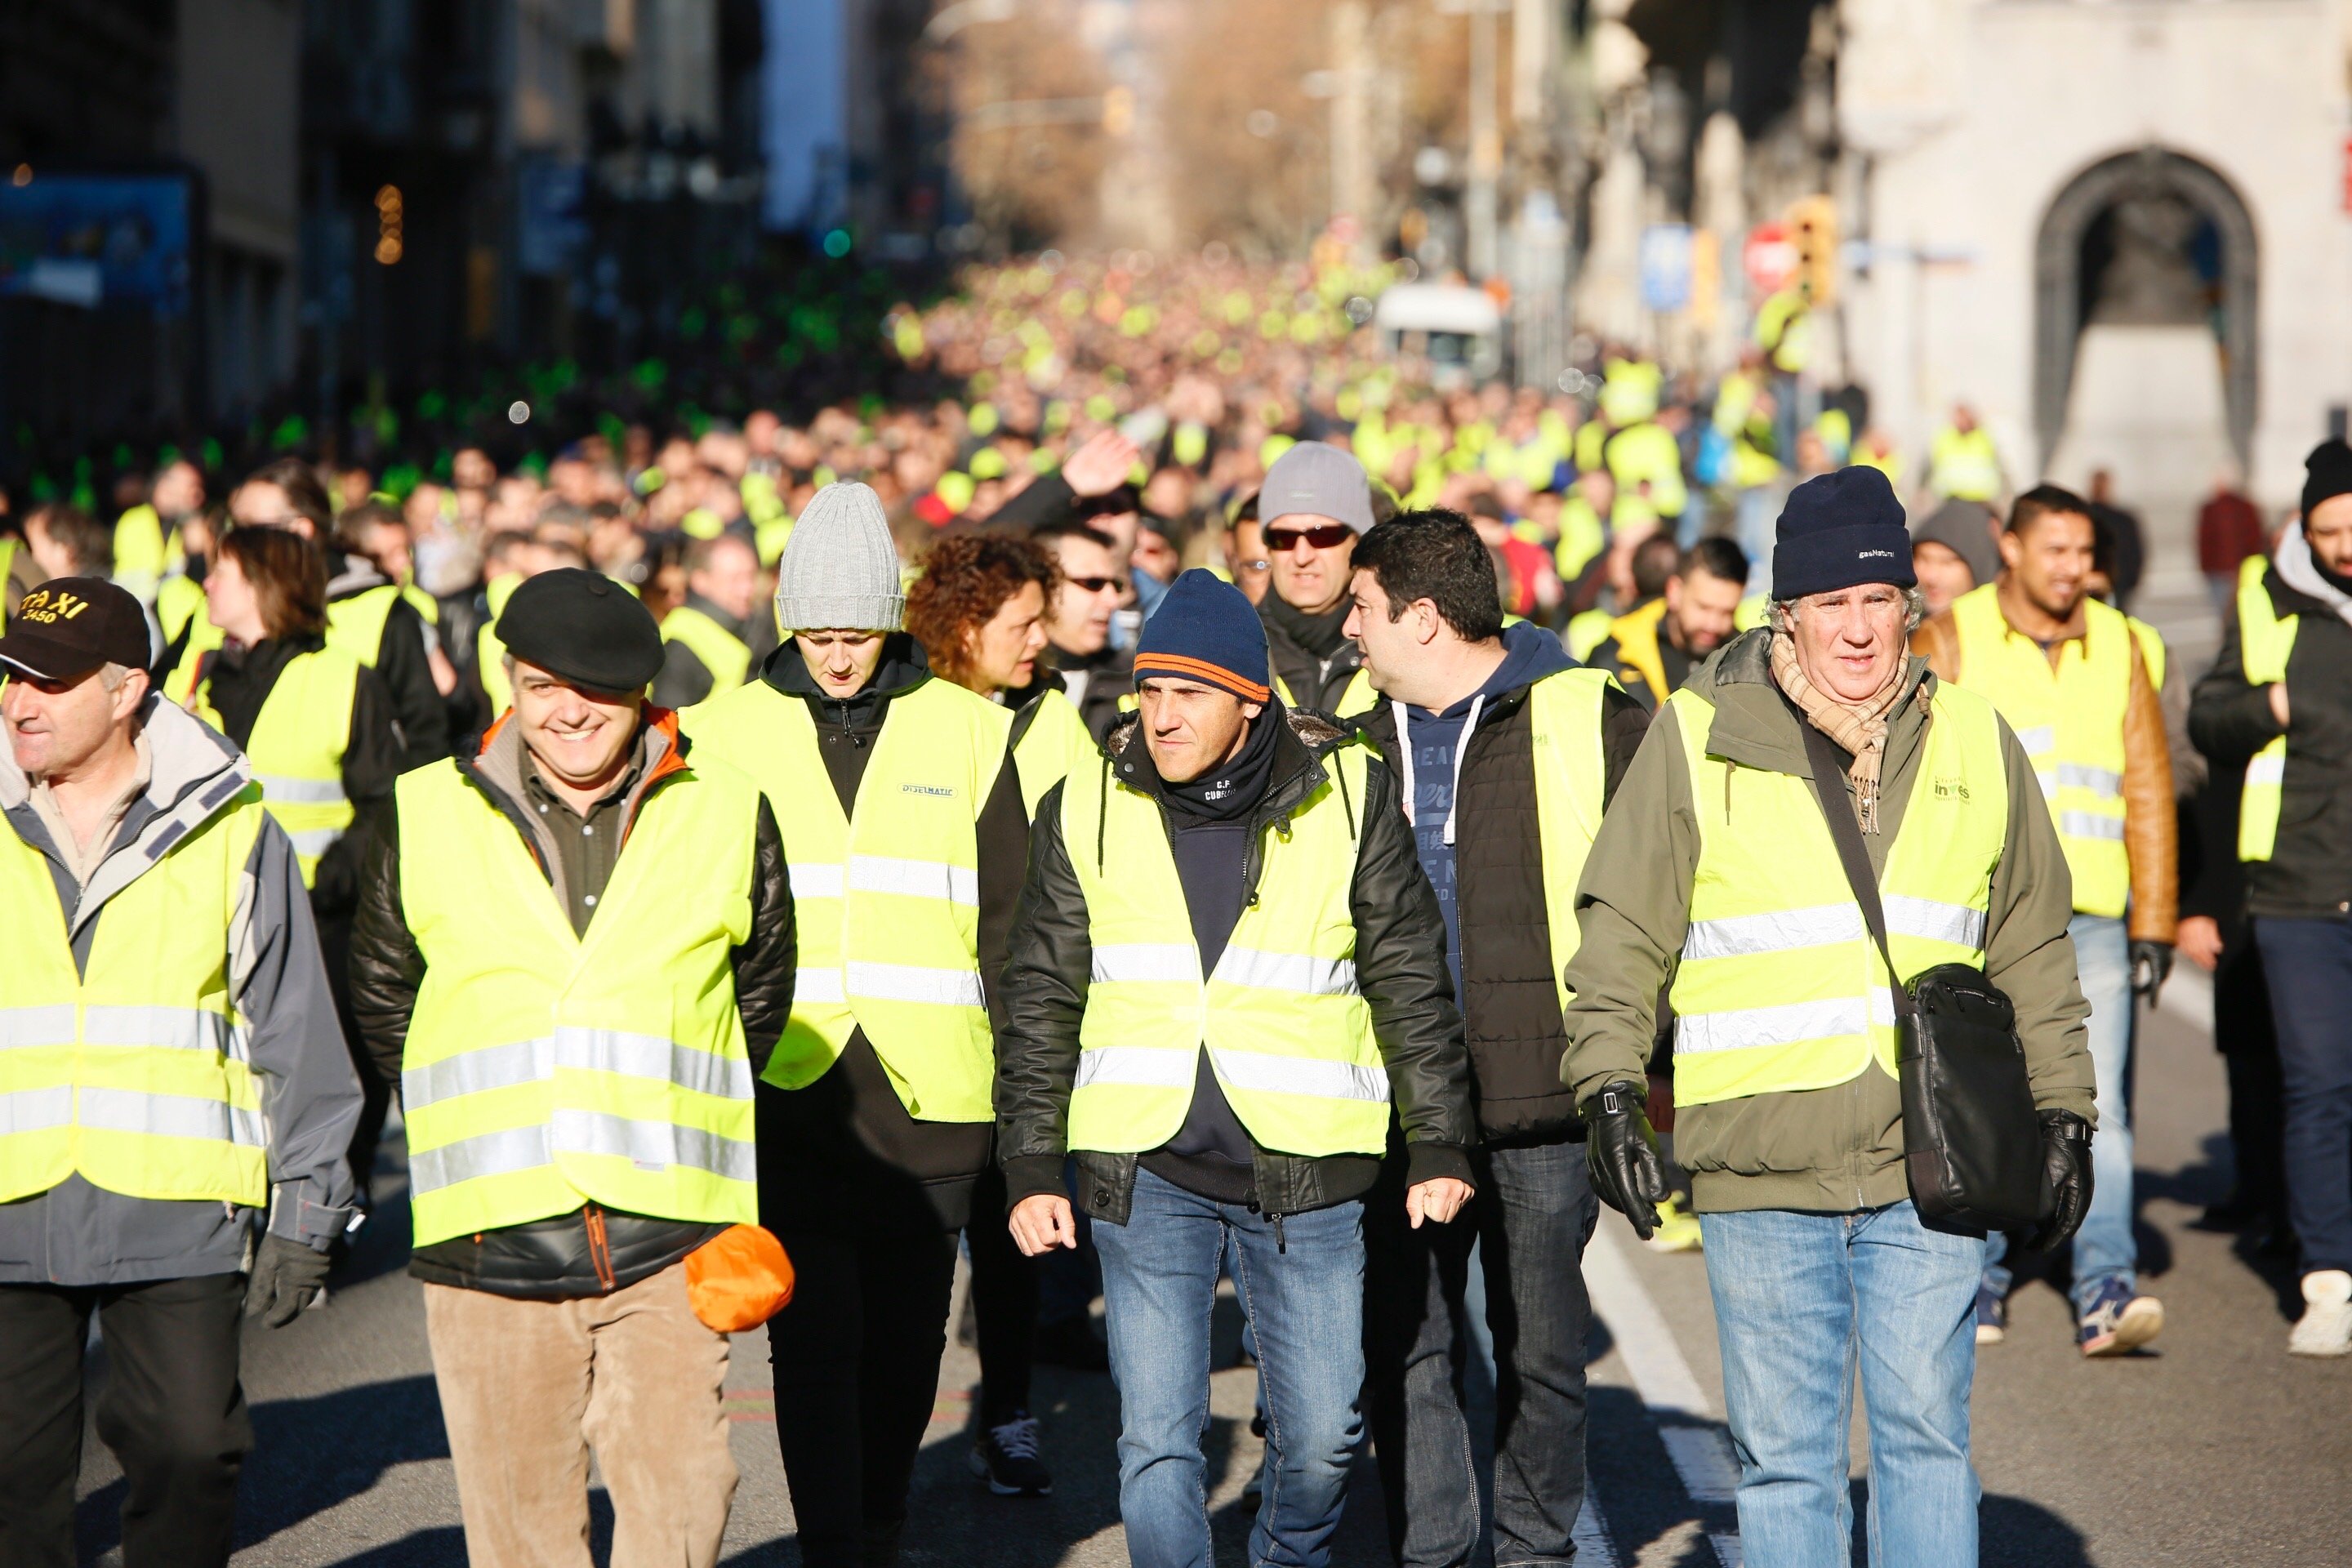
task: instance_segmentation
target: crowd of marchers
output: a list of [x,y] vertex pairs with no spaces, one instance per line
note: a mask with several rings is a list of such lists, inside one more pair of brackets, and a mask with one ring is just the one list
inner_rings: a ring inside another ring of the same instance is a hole
[[[475,447],[396,497],[368,473],[280,458],[224,488],[181,462],[112,526],[46,501],[7,542],[0,861],[13,957],[0,973],[0,1559],[70,1563],[89,1321],[108,1347],[97,1429],[123,1464],[125,1563],[225,1563],[249,1426],[238,1384],[240,1311],[281,1327],[320,1300],[352,1231],[402,1194],[471,1560],[488,1566],[586,1562],[592,1451],[613,1504],[613,1562],[715,1563],[736,1480],[723,1395],[731,1333],[765,1325],[799,1549],[813,1565],[897,1562],[964,1252],[983,1377],[969,1462],[1000,1495],[1049,1492],[1056,1437],[1030,1409],[1041,1356],[1117,1380],[1120,1515],[1138,1563],[1206,1564],[1211,1305],[1229,1275],[1245,1318],[1265,1442],[1251,1561],[1327,1562],[1353,1456],[1370,1441],[1399,1563],[1568,1562],[1585,1489],[1586,1246],[1604,1202],[1653,1244],[1706,1254],[1749,1562],[1809,1567],[1848,1560],[1847,1385],[1858,1361],[1872,1442],[1871,1553],[1891,1564],[1977,1560],[1969,1396],[1978,1350],[2003,1337],[2013,1249],[2059,1250],[2084,1358],[2127,1355],[2164,1328],[2134,1256],[2128,1095],[2136,1018],[2181,952],[2214,971],[2242,1188],[2215,1216],[2301,1250],[2300,1354],[2352,1350],[2352,1076],[2331,1025],[2352,978],[2337,816],[2351,809],[2352,448],[2320,446],[2294,521],[2220,564],[2231,628],[2210,670],[2183,672],[2127,605],[2137,530],[2106,498],[2009,483],[1964,410],[1906,514],[1897,461],[1766,347],[1716,386],[1712,447],[1655,367],[1616,358],[1580,395],[1433,390],[1345,346],[1353,279],[1294,278],[1272,301],[1209,268],[1004,268],[959,304],[894,319],[892,351],[964,378],[961,403],[579,442],[503,475]],[[1901,1087],[1910,981],[1948,963],[1973,969],[2011,1005],[2042,1173],[2040,1212],[2013,1234],[1970,1234],[1915,1203]],[[1496,1392],[1494,1502],[1482,1509],[1462,1392],[1477,1258]],[[1297,370],[1307,391],[1282,407],[1226,397]],[[404,1158],[378,1159],[395,1099]],[[124,568],[153,527],[157,572]]]

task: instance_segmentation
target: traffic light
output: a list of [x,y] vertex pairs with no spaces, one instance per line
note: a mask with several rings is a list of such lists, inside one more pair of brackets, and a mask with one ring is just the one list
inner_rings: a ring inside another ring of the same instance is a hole
[[1817,195],[1798,199],[1788,211],[1787,226],[1799,260],[1795,283],[1810,305],[1826,305],[1833,300],[1837,280],[1839,241],[1835,202],[1828,195]]
[[373,250],[374,260],[387,268],[400,262],[404,250],[403,195],[397,186],[388,184],[380,187],[373,199],[379,218],[378,238]]

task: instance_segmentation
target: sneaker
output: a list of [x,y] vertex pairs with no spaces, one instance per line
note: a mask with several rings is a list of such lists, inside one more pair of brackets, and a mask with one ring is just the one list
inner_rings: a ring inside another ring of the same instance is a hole
[[1038,1457],[1040,1423],[1023,1410],[1010,1421],[990,1428],[973,1447],[969,1462],[972,1474],[985,1480],[991,1491],[997,1496],[1045,1497],[1053,1491],[1053,1478]]
[[2078,1324],[2078,1348],[2085,1357],[2113,1357],[2137,1350],[2157,1337],[2163,1325],[2163,1308],[2158,1299],[2139,1295],[2121,1279],[2110,1279],[2102,1284],[2090,1307],[2080,1314]]
[[2305,1275],[2300,1282],[2306,1308],[2290,1333],[2289,1354],[2337,1358],[2352,1352],[2352,1273],[2329,1268]]
[[2004,1297],[1986,1283],[1980,1281],[1975,1302],[1975,1342],[1980,1346],[1999,1344],[2004,1342],[2006,1331],[2006,1304]]
[[1660,1253],[1680,1253],[1702,1250],[1702,1232],[1699,1219],[1685,1208],[1680,1199],[1671,1196],[1656,1207],[1658,1224],[1644,1245]]

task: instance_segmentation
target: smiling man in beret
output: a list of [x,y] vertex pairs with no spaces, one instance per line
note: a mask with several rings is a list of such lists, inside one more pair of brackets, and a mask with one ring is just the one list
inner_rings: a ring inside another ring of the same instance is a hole
[[757,1219],[752,1086],[789,1016],[797,956],[793,910],[780,834],[756,784],[725,764],[689,757],[673,714],[645,700],[664,654],[656,626],[644,605],[599,574],[566,568],[519,586],[498,620],[514,703],[471,759],[440,761],[402,777],[392,818],[369,854],[352,943],[352,985],[362,1034],[381,1068],[402,1083],[411,1161],[414,1256],[474,1563],[541,1563],[547,1542],[585,1539],[589,1517],[583,1444],[593,1447],[614,1506],[614,1560],[714,1563],[736,1479],[720,1400],[729,1341],[695,1316],[686,1259],[727,1226]]

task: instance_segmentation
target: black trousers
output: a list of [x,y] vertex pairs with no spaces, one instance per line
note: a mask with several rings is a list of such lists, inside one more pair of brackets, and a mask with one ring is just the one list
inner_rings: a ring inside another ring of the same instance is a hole
[[2283,1224],[2286,1211],[2284,1086],[2269,989],[2259,950],[2252,941],[2242,941],[2225,952],[2214,982],[2215,1033],[2225,1059],[2229,1094],[2229,1125],[2233,1150],[2237,1201],[2270,1215],[2274,1225]]
[[1002,1171],[992,1163],[976,1184],[966,1236],[971,1268],[971,1299],[982,1376],[981,1421],[983,1428],[1003,1425],[1028,1407],[1039,1313],[1041,1260],[1023,1256],[1013,1240],[1005,1216],[1006,1189]]
[[0,1563],[10,1568],[74,1568],[75,1495],[83,1456],[83,1352],[93,1310],[103,1326],[108,1373],[97,1407],[98,1434],[121,1461],[128,1483],[121,1530],[125,1568],[220,1568],[230,1557],[237,1482],[253,1432],[239,1380],[239,1320],[247,1281],[237,1273],[122,1286],[82,1288],[0,1284]]
[[793,1300],[768,1323],[779,1441],[805,1568],[886,1568],[897,1561],[915,1462],[935,1403],[956,1254],[956,1233],[943,1229],[898,1228],[856,1230],[810,1227],[776,1230],[795,1268]]

